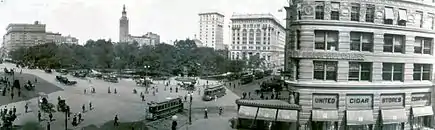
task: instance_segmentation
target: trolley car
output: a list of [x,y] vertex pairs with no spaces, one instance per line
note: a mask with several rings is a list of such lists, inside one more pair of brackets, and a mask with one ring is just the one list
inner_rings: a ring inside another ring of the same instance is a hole
[[219,84],[217,85],[207,86],[209,87],[205,88],[203,96],[202,100],[203,99],[205,101],[210,101],[216,98],[224,96],[226,94],[226,90],[224,85],[223,84]]
[[148,103],[148,107],[146,110],[146,119],[149,120],[155,120],[171,116],[179,112],[182,112],[183,110],[183,103],[181,98],[166,98],[166,99],[156,102],[152,102]]

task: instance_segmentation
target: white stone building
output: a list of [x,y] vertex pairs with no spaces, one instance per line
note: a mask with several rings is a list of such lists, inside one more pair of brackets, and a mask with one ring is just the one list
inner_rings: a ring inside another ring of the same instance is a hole
[[199,24],[199,39],[203,44],[204,47],[208,47],[213,48],[216,50],[219,50],[224,49],[223,31],[224,21],[224,15],[220,13],[216,12],[207,12],[203,13],[200,13],[199,16],[200,17]]
[[284,67],[284,56],[285,36],[285,32],[284,28],[275,17],[271,14],[241,14],[237,15],[233,15],[231,18],[231,27],[230,44],[228,47],[229,55],[232,60],[241,59],[249,59],[251,56],[258,55],[265,60],[264,67],[270,69],[274,69],[275,72]]
[[8,53],[13,50],[17,49],[21,47],[27,47],[34,46],[34,45],[46,43],[46,26],[45,24],[41,24],[37,21],[35,21],[34,24],[9,24],[6,29],[6,34],[3,36],[2,51],[3,56],[7,56]]

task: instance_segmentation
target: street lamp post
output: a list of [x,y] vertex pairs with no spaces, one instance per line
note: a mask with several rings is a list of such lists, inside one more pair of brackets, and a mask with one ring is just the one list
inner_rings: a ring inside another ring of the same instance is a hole
[[192,94],[189,94],[190,99],[189,108],[189,125],[193,124],[192,123],[192,117],[191,119],[192,111],[192,95],[194,94],[190,93]]
[[144,66],[145,70],[145,77],[144,78],[145,86],[148,87],[148,84],[146,80],[147,75],[148,71],[148,69],[151,67],[148,65],[146,65]]

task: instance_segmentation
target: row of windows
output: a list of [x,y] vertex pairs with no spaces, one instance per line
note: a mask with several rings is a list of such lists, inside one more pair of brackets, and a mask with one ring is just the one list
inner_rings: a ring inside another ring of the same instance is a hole
[[[329,50],[338,51],[339,41],[339,31],[333,31],[315,30],[315,40],[314,45],[315,49],[320,50]],[[374,42],[373,33],[365,32],[350,32],[350,51],[364,51],[373,52]],[[383,52],[401,53],[405,53],[405,46],[406,36],[404,35],[388,34],[384,34],[383,48]],[[414,37],[414,53],[419,54],[426,54],[433,55],[433,38],[419,37]],[[300,31],[296,31],[296,43],[297,49],[300,49],[300,40],[301,34],[300,36]]]
[[[398,16],[399,17],[395,18],[394,11],[395,11],[393,7],[385,7],[384,10],[384,24],[393,24],[395,20],[397,21],[397,25],[402,26],[406,26],[406,23],[412,19],[408,19],[408,14],[406,9],[399,8],[397,14],[398,12]],[[416,11],[412,14],[414,14],[414,21],[416,26],[420,28],[434,29],[434,26],[435,18],[433,13],[428,13],[428,14],[427,18],[423,17],[423,11]],[[351,6],[350,20],[353,21],[360,21],[361,7],[362,6],[358,3],[352,3]],[[340,20],[340,2],[331,2],[331,10],[329,15],[331,20]],[[375,18],[375,5],[371,4],[366,4],[365,18],[365,22],[369,22],[373,23]],[[316,2],[315,13],[315,19],[318,19],[323,20],[325,15],[325,6],[324,2]],[[301,19],[300,12],[299,13],[299,19]]]
[[[313,75],[313,79],[318,80],[337,80],[337,61],[314,61],[313,64],[314,64]],[[372,81],[372,62],[349,62],[349,68],[348,81]],[[382,80],[387,81],[404,81],[404,63],[382,63]],[[423,81],[424,80],[431,80],[432,64],[414,64],[413,73],[413,80]]]
[[[232,46],[232,49],[235,50],[235,49],[239,50],[241,47],[242,50],[246,50],[248,47],[251,51],[252,50],[255,48],[252,46],[247,47],[245,46],[240,46],[242,47],[236,46]],[[261,50],[261,47],[257,47],[259,46],[255,47],[256,50]],[[266,47],[262,47],[262,50],[266,50]],[[267,50],[270,50],[270,47],[267,47]]]

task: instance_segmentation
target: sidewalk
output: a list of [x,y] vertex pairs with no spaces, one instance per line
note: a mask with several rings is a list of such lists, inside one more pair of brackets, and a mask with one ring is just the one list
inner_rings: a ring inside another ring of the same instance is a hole
[[234,130],[230,127],[229,120],[232,118],[230,117],[211,117],[213,118],[205,119],[201,119],[193,122],[192,125],[185,125],[178,129],[181,130]]

